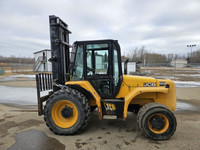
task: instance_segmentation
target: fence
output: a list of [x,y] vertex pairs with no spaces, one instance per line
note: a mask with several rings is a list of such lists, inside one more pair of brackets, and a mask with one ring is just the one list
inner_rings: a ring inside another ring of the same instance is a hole
[[[169,78],[175,80],[181,80],[196,81],[200,81],[200,63],[191,63],[185,64],[177,63],[174,65],[173,65],[170,63],[155,63],[139,64],[131,64],[131,62],[128,66],[128,74],[132,74],[149,76],[158,77],[164,77]],[[35,64],[29,64],[11,63],[0,63],[0,68],[4,68],[5,72],[11,72],[15,73],[24,72],[32,72],[33,70],[33,65]],[[137,69],[136,68],[137,72],[135,72],[135,69],[133,70],[134,67],[138,68],[139,67],[141,69]],[[130,66],[133,65],[135,66]]]
[[148,63],[146,64],[141,64],[142,67],[172,67],[181,68],[186,67],[191,68],[189,67],[194,68],[199,68],[200,67],[200,63],[172,63],[174,64],[170,63]]
[[142,75],[156,77],[167,78],[175,80],[188,81],[200,81],[200,63],[186,63],[188,64],[178,63],[174,64],[168,63],[150,63],[146,64],[140,64],[141,71],[139,72],[134,72],[134,70],[129,70],[132,68],[130,67],[128,68],[128,72],[129,74]]
[[5,70],[5,72],[10,72],[14,73],[19,72],[32,72],[33,70],[33,65],[35,64],[27,64],[13,63],[0,63],[0,67],[4,68]]

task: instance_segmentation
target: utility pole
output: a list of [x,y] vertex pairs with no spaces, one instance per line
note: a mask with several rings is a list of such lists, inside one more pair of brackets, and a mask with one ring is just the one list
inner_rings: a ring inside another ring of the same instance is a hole
[[192,47],[195,47],[197,45],[195,44],[193,45],[187,45],[187,47],[190,47],[191,51],[190,61],[191,63],[192,57]]

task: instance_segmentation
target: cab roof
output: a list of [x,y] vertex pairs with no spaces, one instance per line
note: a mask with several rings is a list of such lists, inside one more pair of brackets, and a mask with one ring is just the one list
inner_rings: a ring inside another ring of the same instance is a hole
[[118,44],[118,40],[108,39],[102,39],[100,40],[90,40],[82,41],[78,41],[74,42],[75,44],[82,43],[82,44],[85,43],[105,43],[103,42],[108,43],[116,43],[117,42]]

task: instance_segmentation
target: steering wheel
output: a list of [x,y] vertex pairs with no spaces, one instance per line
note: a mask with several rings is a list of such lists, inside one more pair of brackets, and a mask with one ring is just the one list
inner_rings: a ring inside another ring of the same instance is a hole
[[91,71],[94,72],[96,70],[94,68],[88,67],[87,68],[87,72]]

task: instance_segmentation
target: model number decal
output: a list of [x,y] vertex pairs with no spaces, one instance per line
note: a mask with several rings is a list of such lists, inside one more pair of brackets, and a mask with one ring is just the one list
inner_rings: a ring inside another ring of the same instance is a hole
[[143,86],[146,87],[156,87],[156,83],[144,83]]

